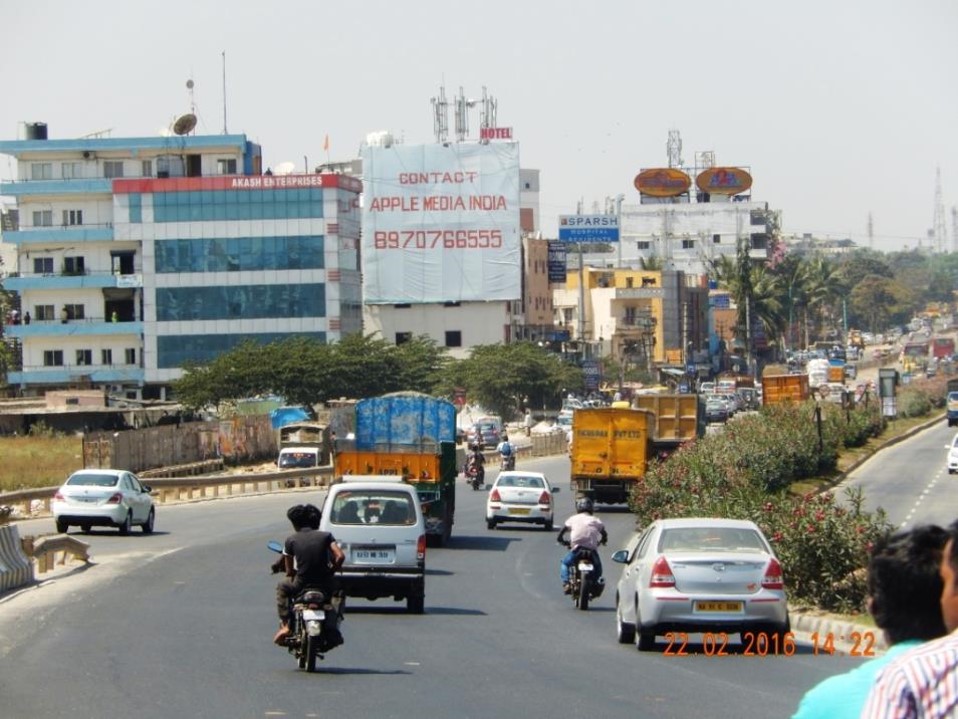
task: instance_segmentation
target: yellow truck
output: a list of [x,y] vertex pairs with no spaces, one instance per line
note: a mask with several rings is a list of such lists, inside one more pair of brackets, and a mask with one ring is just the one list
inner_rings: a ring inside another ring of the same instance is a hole
[[785,402],[800,402],[810,398],[809,375],[805,374],[789,374],[773,375],[762,376],[763,404],[767,405]]
[[694,394],[650,394],[646,395],[637,395],[633,400],[633,407],[651,411],[656,416],[652,435],[652,441],[658,451],[669,449],[672,445],[677,446],[704,433],[704,428],[701,424],[701,417],[699,396]]
[[644,477],[649,456],[652,451],[652,439],[656,418],[654,413],[649,410],[607,407],[577,409],[573,416],[572,425],[573,441],[571,455],[571,484],[575,497],[588,496],[601,503],[626,503],[633,485]]

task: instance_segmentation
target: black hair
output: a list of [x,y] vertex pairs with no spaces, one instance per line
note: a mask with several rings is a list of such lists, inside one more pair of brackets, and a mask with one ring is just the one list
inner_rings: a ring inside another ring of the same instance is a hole
[[[910,639],[927,640],[945,635],[947,631],[943,621],[940,603],[942,582],[939,571],[944,547],[949,538],[949,532],[937,525],[920,525],[911,529],[887,535],[877,541],[870,558],[868,570],[868,592],[872,599],[871,611],[878,627],[885,631],[891,644]],[[958,532],[957,522],[954,531]]]
[[305,505],[296,505],[290,508],[287,512],[287,516],[294,528],[298,531],[305,528],[318,529],[321,518],[321,511],[315,506],[310,503]]
[[954,520],[947,528],[948,538],[951,542],[950,550],[947,559],[956,577],[956,585],[958,585],[958,520]]

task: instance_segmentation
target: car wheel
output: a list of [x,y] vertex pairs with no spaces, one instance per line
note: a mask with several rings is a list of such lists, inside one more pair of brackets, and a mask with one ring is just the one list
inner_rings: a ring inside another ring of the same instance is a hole
[[89,533],[91,529],[91,525],[87,524],[80,524],[80,529],[82,533],[87,534]]
[[411,614],[424,614],[424,594],[416,594],[407,596],[407,612]]
[[144,534],[150,534],[154,531],[155,514],[155,510],[151,508],[148,515],[147,519],[141,527]]
[[545,522],[544,527],[546,531],[550,532],[554,530],[553,520],[550,519]]
[[652,632],[637,628],[636,631],[636,646],[638,651],[651,651],[655,645],[655,635],[653,630]]
[[491,518],[487,519],[487,528],[490,530],[495,530],[497,525],[497,519],[495,518]]
[[616,617],[617,639],[620,644],[631,644],[635,639],[636,628],[634,624],[623,621],[620,610],[618,596],[616,599]]
[[66,533],[69,527],[69,523],[64,520],[58,518],[56,521],[56,528],[58,533],[62,534]]
[[119,533],[122,535],[128,535],[132,527],[132,513],[128,512],[123,523],[119,527]]

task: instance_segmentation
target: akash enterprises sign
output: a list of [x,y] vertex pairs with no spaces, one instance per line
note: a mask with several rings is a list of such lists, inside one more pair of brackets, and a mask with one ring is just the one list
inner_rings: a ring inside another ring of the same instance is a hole
[[514,300],[521,298],[518,144],[514,143],[464,144],[368,147],[363,152],[364,197],[362,241],[363,302],[381,304]]

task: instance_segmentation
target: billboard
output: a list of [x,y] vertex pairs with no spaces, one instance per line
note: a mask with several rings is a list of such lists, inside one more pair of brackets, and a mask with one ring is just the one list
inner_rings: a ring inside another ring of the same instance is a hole
[[691,185],[691,179],[686,173],[674,168],[654,168],[642,170],[634,179],[634,186],[641,194],[657,197],[671,197],[683,194],[688,191]]
[[521,297],[519,182],[518,144],[514,143],[368,146],[363,151],[364,198],[362,241],[363,298],[366,304],[389,304],[516,300]]
[[550,283],[566,283],[567,261],[567,245],[560,241],[548,241],[548,275]]
[[703,192],[712,194],[733,195],[743,192],[751,188],[752,182],[752,177],[746,170],[734,167],[712,167],[698,174],[696,178],[696,185]]
[[599,215],[559,215],[559,240],[566,242],[619,242],[619,219],[618,215],[601,214]]

